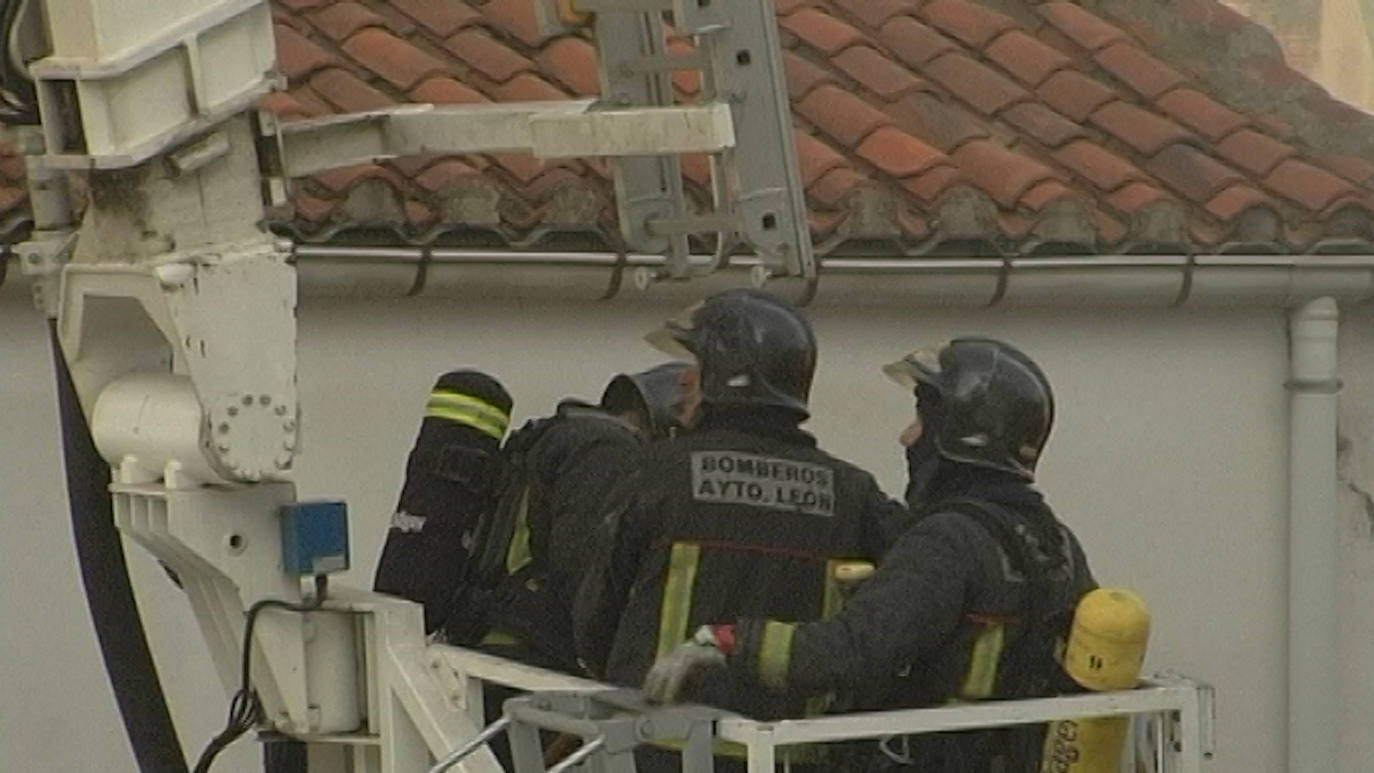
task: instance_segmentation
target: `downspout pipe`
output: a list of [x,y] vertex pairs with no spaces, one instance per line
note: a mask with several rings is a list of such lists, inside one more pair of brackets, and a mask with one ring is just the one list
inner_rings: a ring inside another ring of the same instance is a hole
[[1338,769],[1339,682],[1338,661],[1338,566],[1339,534],[1337,471],[1337,415],[1339,389],[1337,347],[1339,312],[1336,300],[1323,296],[1290,311],[1289,446],[1288,667],[1288,770],[1292,773]]

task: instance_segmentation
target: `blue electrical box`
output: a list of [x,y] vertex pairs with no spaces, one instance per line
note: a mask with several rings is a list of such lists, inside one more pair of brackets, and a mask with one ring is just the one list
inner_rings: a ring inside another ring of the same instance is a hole
[[347,507],[344,501],[312,501],[283,506],[280,513],[281,518],[283,558],[284,567],[287,572],[301,576],[312,576],[348,570],[350,564]]

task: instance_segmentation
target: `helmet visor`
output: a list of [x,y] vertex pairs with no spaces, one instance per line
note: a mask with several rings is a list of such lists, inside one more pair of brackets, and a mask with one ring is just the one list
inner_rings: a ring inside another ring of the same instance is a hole
[[918,383],[938,381],[942,371],[939,360],[940,347],[936,349],[917,350],[905,355],[902,359],[883,366],[882,370],[889,378],[898,384],[909,389],[915,387]]
[[696,313],[702,306],[704,302],[696,302],[668,320],[660,327],[645,335],[644,340],[655,348],[671,356],[693,360],[697,357],[691,346],[692,335],[694,331],[693,319]]

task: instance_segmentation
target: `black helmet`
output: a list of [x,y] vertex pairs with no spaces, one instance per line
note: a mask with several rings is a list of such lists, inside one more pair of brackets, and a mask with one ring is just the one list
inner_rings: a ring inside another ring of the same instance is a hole
[[679,414],[683,402],[682,374],[690,367],[688,363],[675,361],[662,364],[653,368],[636,373],[616,375],[609,383],[601,399],[601,407],[609,411],[644,410],[649,424],[650,435],[655,438],[668,437],[672,428],[679,426]]
[[816,362],[816,340],[808,321],[788,301],[755,289],[735,289],[714,294],[645,338],[653,345],[671,354],[685,352],[697,358],[701,371],[702,403],[713,405],[781,406],[806,417],[808,399]]
[[883,368],[897,382],[918,389],[931,388],[940,396],[940,419],[934,427],[936,448],[945,459],[1006,471],[1032,480],[1039,455],[1049,436],[1054,416],[1053,394],[1047,378],[1033,360],[1010,344],[987,338],[959,338],[934,351],[917,351]]

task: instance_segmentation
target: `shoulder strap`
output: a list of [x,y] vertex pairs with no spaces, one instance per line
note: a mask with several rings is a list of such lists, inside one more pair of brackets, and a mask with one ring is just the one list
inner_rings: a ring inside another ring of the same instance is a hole
[[529,465],[531,455],[539,440],[560,418],[556,416],[530,420],[507,438],[501,453],[501,479],[491,506],[480,520],[471,548],[471,584],[481,589],[488,590],[495,588],[508,573],[508,557],[513,539],[526,519],[531,479]]
[[1054,662],[1061,640],[1066,637],[1080,593],[1074,582],[1074,570],[1069,552],[1069,538],[1062,525],[1055,524],[1057,544],[1043,544],[1047,535],[1034,535],[1026,519],[1009,508],[969,497],[942,502],[940,509],[965,515],[980,525],[998,542],[1016,570],[1022,574],[1026,582],[1026,610],[1022,618],[1023,632],[1017,643],[1004,651],[998,676],[999,692],[1006,697],[1032,697],[1046,695],[1056,680],[1054,670],[1045,668],[1045,664]]

